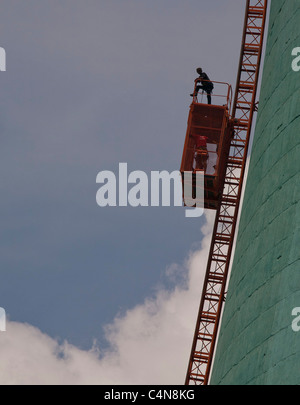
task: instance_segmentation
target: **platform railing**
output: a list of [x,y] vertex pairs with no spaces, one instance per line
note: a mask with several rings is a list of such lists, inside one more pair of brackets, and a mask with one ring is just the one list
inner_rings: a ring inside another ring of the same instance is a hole
[[198,94],[196,89],[199,85],[205,87],[205,83],[213,83],[214,87],[210,94],[211,98],[211,105],[216,105],[223,106],[227,107],[228,111],[231,112],[232,98],[233,94],[232,93],[232,87],[229,83],[207,80],[201,80],[197,78],[195,81],[193,96],[193,103],[202,104],[207,104],[207,96],[209,93],[204,89],[199,89]]

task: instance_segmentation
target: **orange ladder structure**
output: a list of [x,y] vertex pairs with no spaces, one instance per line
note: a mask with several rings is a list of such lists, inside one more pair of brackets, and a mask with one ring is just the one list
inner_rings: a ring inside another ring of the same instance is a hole
[[256,109],[256,96],[263,44],[267,10],[267,0],[247,0],[244,30],[243,35],[240,61],[232,113],[234,135],[231,141],[229,153],[226,164],[226,170],[224,186],[219,201],[216,214],[206,273],[191,352],[185,383],[187,385],[208,385],[220,320],[225,296],[225,292],[239,209],[253,116]]

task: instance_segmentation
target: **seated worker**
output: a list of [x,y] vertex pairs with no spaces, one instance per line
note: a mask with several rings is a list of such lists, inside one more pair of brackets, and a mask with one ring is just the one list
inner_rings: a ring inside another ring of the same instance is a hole
[[196,135],[195,149],[195,171],[202,171],[206,172],[207,168],[207,163],[209,156],[207,148],[207,140],[208,138],[206,136]]
[[199,77],[195,79],[195,83],[201,83],[197,85],[195,89],[195,94],[190,94],[191,97],[197,97],[198,93],[200,89],[204,90],[207,94],[208,105],[209,104],[211,104],[211,97],[212,91],[214,87],[213,83],[210,80],[208,76],[205,72],[202,71],[202,68],[197,68],[196,70],[199,75]]

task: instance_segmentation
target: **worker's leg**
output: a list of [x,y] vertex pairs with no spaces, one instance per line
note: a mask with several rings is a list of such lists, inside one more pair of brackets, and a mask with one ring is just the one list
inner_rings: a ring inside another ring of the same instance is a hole
[[207,98],[209,106],[211,103],[211,90],[206,90],[207,94]]
[[202,157],[200,153],[196,152],[195,161],[195,170],[201,170],[202,168]]
[[189,95],[192,97],[197,97],[198,93],[200,89],[203,89],[203,87],[199,85],[197,85],[195,89],[195,93]]

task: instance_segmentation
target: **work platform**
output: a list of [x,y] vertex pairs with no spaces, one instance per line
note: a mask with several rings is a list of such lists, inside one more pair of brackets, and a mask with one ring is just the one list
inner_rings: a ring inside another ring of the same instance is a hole
[[[215,87],[222,88],[222,94],[212,95],[213,104],[206,104],[198,101],[198,97],[195,93],[190,108],[186,135],[180,171],[183,178],[184,172],[192,172],[193,185],[193,197],[197,196],[196,187],[196,172],[201,171],[204,176],[204,201],[202,201],[202,207],[210,209],[217,209],[220,195],[223,189],[226,169],[226,164],[229,152],[230,144],[233,134],[233,126],[229,114],[231,106],[232,96],[231,86],[227,83],[213,82]],[[197,200],[197,205],[201,205],[201,202]],[[221,105],[214,104],[217,100]]]

